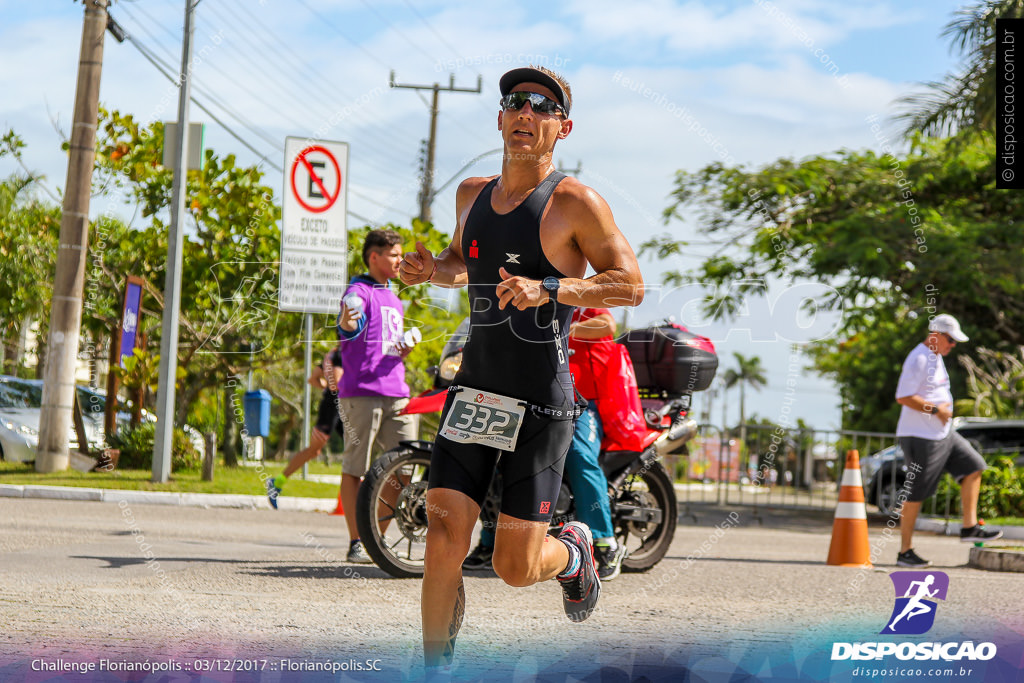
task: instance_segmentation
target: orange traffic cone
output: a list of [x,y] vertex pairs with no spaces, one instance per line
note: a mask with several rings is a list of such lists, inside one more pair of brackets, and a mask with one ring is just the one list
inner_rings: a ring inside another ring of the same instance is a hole
[[336,509],[330,515],[344,515],[344,511],[342,502],[341,491],[339,487],[339,491]]
[[847,453],[841,484],[840,495],[835,514],[833,529],[827,564],[848,567],[871,567],[866,512],[858,452],[850,449]]

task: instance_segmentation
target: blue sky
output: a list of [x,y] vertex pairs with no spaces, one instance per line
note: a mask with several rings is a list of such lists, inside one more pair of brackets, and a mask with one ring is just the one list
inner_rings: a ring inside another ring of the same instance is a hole
[[[207,144],[219,153],[235,152],[243,163],[263,162],[269,185],[280,188],[284,137],[325,131],[324,138],[351,143],[349,209],[370,221],[407,223],[418,211],[417,156],[428,127],[428,108],[413,91],[387,89],[389,69],[401,83],[446,84],[452,74],[458,87],[472,87],[483,77],[483,94],[448,93],[441,96],[436,172],[440,185],[470,160],[499,146],[496,124],[497,79],[506,69],[535,61],[561,70],[574,87],[573,132],[556,150],[556,160],[570,169],[582,165],[581,179],[607,198],[624,233],[634,245],[663,231],[700,241],[691,222],[661,223],[675,170],[695,170],[724,156],[755,168],[779,157],[799,157],[847,148],[877,148],[867,115],[891,116],[894,100],[922,81],[938,80],[955,62],[939,33],[961,3],[948,0],[850,3],[804,0],[704,2],[580,0],[507,3],[461,0],[443,2],[347,0],[202,0],[197,9],[195,95],[260,153],[251,152],[193,105],[192,120],[208,122]],[[49,188],[63,187],[67,164],[55,128],[69,130],[82,18],[80,3],[30,3],[0,0],[0,129],[12,128],[25,138],[27,166],[46,174]],[[776,419],[785,387],[791,340],[800,337],[794,321],[771,321],[764,301],[751,302],[749,321],[730,325],[695,321],[689,293],[656,291],[630,318],[634,325],[672,316],[713,337],[727,368],[734,352],[759,355],[768,369],[769,388],[748,394],[748,412]],[[175,118],[177,91],[129,43],[117,44],[108,33],[100,101],[146,121]],[[177,69],[185,0],[118,0],[110,14],[148,49]],[[827,381],[802,373],[794,413],[821,428],[836,428],[840,419],[835,391]],[[711,249],[697,244],[686,255],[665,263],[642,261],[646,281],[656,285],[665,269],[694,267]],[[434,201],[434,223],[446,231],[454,225],[454,183]],[[497,155],[490,155],[463,174],[489,175],[497,171]],[[102,213],[114,199],[94,197],[92,213]],[[729,421],[739,415],[735,396],[730,399]],[[771,287],[769,301],[786,295],[780,287]],[[0,176],[16,170],[4,161]]]

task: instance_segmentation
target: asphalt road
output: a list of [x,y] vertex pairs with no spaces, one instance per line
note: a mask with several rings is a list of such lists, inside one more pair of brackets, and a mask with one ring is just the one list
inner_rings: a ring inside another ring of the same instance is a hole
[[[45,672],[108,661],[107,666],[181,667],[180,680],[195,680],[197,669],[210,669],[210,680],[414,680],[420,676],[419,580],[393,580],[374,566],[345,564],[347,539],[342,518],[321,513],[197,508],[0,498],[0,680],[100,680],[79,677],[49,678]],[[458,643],[457,676],[485,679],[612,680],[676,678],[688,669],[692,680],[728,680],[734,671],[747,671],[764,680],[856,680],[825,671],[831,641],[875,641],[894,605],[890,579],[898,543],[874,527],[870,539],[878,551],[875,571],[825,566],[832,521],[785,512],[754,520],[749,510],[736,509],[738,525],[721,527],[729,510],[709,509],[681,522],[666,560],[646,574],[625,574],[605,585],[598,611],[585,624],[571,624],[564,616],[556,582],[512,589],[490,572],[471,573],[466,579],[467,615]],[[928,639],[1003,639],[1007,656],[1024,642],[1024,576],[966,568],[969,547],[952,538],[919,533],[915,547],[950,577],[950,590]],[[308,668],[334,668],[330,675]]]

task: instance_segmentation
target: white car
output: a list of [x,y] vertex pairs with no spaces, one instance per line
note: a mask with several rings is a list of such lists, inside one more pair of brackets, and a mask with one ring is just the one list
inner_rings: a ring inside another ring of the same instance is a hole
[[[38,443],[38,429],[41,412],[43,381],[23,379],[11,376],[0,375],[0,459],[11,462],[31,462],[35,460]],[[92,449],[100,449],[104,443],[103,427],[106,398],[104,394],[87,387],[77,386],[77,391],[87,438]],[[186,424],[184,429],[202,453],[202,436]],[[119,409],[116,420],[119,427],[128,425],[131,416],[129,412]],[[77,435],[72,425],[69,435],[70,449],[78,449]],[[157,418],[143,409],[143,420],[155,422]]]

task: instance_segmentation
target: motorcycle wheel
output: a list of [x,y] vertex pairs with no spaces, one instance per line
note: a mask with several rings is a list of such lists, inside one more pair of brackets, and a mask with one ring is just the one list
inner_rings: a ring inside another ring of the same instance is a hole
[[361,483],[358,495],[356,515],[360,537],[368,554],[381,569],[396,578],[420,578],[424,572],[425,543],[427,528],[426,496],[430,459],[429,453],[406,447],[401,447],[384,454],[374,462]]
[[631,519],[618,519],[616,533],[617,541],[626,545],[628,553],[622,564],[623,572],[644,572],[657,564],[666,554],[672,542],[678,519],[677,500],[672,482],[661,463],[656,461],[651,466],[641,469],[626,479],[616,492],[615,509],[638,508],[661,511],[660,522]]

